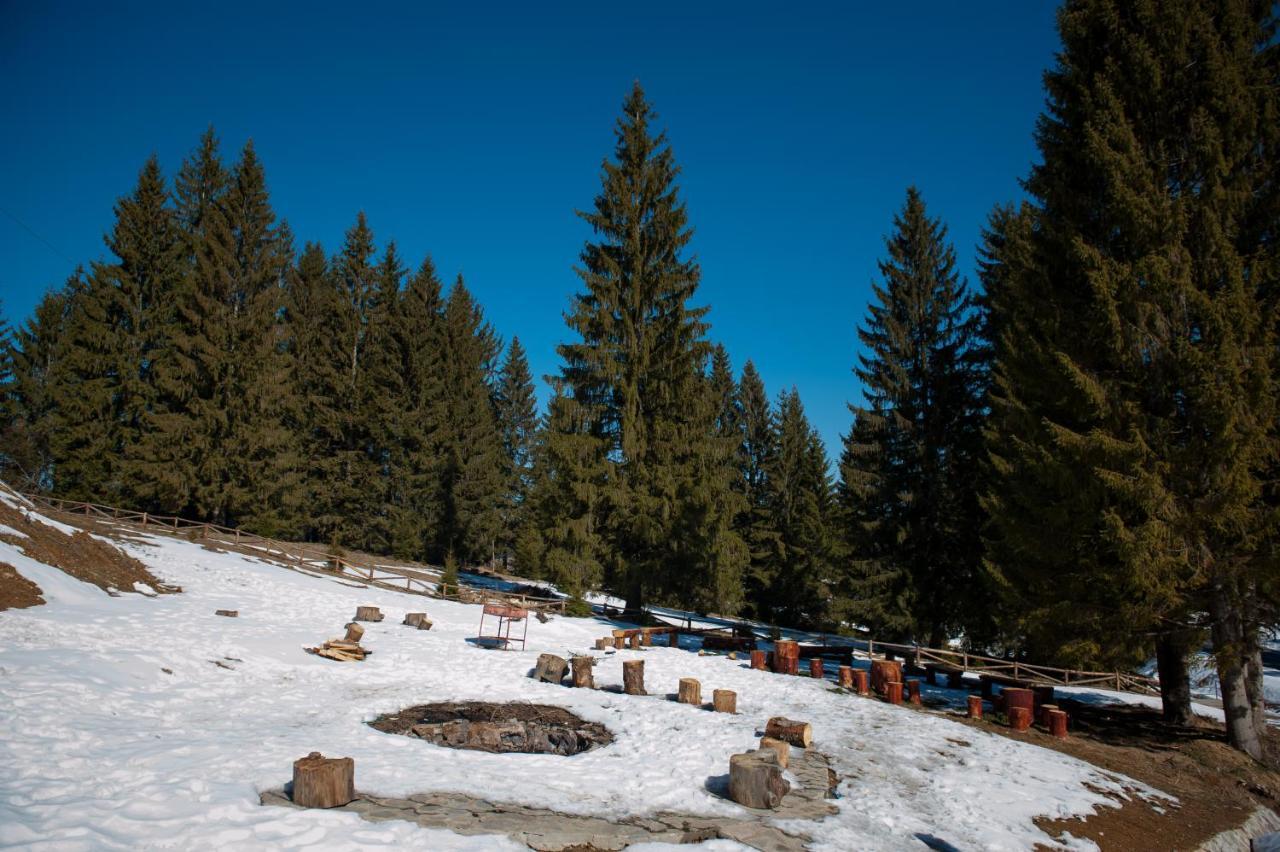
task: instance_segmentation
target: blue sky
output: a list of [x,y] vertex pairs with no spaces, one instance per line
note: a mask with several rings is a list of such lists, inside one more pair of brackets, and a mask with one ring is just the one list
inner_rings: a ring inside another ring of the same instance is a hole
[[1043,101],[1041,76],[1057,48],[1053,4],[1036,0],[899,4],[655,3],[641,7],[594,3],[497,4],[37,3],[0,0],[0,298],[11,322],[24,318],[46,288],[62,283],[76,263],[100,258],[115,198],[130,191],[142,162],[154,151],[171,175],[208,125],[216,126],[228,161],[251,136],[266,167],[273,203],[298,236],[334,250],[359,209],[366,211],[380,243],[393,238],[411,266],[430,252],[444,276],[461,272],[503,337],[520,336],[537,376],[557,370],[555,345],[567,337],[562,314],[580,283],[571,270],[590,231],[573,214],[591,204],[621,102],[635,78],[642,82],[674,146],[703,274],[700,301],[711,305],[712,337],[728,346],[736,369],[752,358],[772,395],[794,384],[834,457],[861,389],[850,371],[884,236],[911,183],[948,225],[965,275],[972,281],[974,248],[991,205],[1020,197],[1019,180],[1036,157],[1031,134]]

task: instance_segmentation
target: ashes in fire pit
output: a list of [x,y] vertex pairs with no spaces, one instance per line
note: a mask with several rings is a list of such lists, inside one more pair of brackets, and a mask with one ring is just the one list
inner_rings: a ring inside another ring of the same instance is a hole
[[614,738],[604,725],[584,720],[562,707],[523,703],[462,702],[419,705],[379,717],[368,724],[382,732],[417,737],[441,746],[501,753],[515,752],[572,755],[610,744]]

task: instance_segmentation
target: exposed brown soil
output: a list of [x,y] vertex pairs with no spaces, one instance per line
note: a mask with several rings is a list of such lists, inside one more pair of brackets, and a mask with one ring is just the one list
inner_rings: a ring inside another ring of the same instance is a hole
[[[180,592],[180,588],[164,584],[148,571],[144,565],[113,546],[82,531],[69,535],[46,524],[30,519],[20,511],[4,502],[0,502],[0,522],[26,536],[0,534],[0,540],[20,548],[25,555],[34,560],[55,567],[73,577],[95,585],[110,593],[135,592],[134,583],[144,583],[159,593]],[[0,569],[0,610],[44,603],[37,585],[21,576],[7,564]],[[10,582],[10,573],[17,582]]]
[[1020,734],[996,722],[963,720],[967,724],[1077,757],[1101,768],[1132,778],[1178,798],[1178,803],[1151,803],[1135,797],[1121,801],[1085,819],[1038,819],[1036,824],[1055,838],[1066,834],[1095,841],[1102,850],[1166,852],[1193,850],[1218,833],[1240,827],[1259,806],[1280,810],[1280,733],[1269,730],[1267,764],[1259,764],[1226,744],[1223,725],[1202,719],[1193,727],[1182,728],[1164,725],[1157,709],[1123,705],[1097,706],[1061,698],[1055,703],[1070,714],[1071,728],[1069,739],[1059,740],[1036,728]]
[[27,608],[45,603],[40,589],[37,585],[20,574],[10,564],[0,563],[0,610]]

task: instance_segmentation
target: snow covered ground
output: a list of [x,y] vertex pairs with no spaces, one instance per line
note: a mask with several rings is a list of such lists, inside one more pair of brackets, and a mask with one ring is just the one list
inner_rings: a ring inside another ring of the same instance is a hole
[[[1053,842],[1033,825],[1033,817],[1084,815],[1107,801],[1099,790],[1161,798],[1160,792],[1064,755],[954,723],[943,717],[837,693],[828,683],[751,671],[744,662],[662,647],[611,654],[596,667],[597,684],[621,683],[621,661],[643,656],[649,698],[535,683],[526,676],[540,652],[581,652],[612,625],[597,619],[532,621],[527,651],[485,651],[467,642],[478,630],[480,608],[343,585],[235,554],[215,553],[189,542],[159,536],[123,546],[162,580],[184,587],[181,595],[113,597],[25,557],[18,546],[0,543],[0,558],[40,585],[49,604],[0,614],[0,844],[36,848],[361,848],[414,845],[439,851],[519,848],[506,837],[465,837],[395,822],[370,823],[344,812],[296,811],[259,806],[258,793],[289,781],[291,761],[312,751],[355,758],[358,789],[389,796],[447,790],[574,813],[618,817],[662,810],[711,815],[743,812],[714,793],[733,753],[751,748],[769,715],[787,715],[813,722],[816,746],[830,755],[841,778],[836,816],[792,827],[814,836],[817,849],[924,849],[926,839],[966,849],[1016,850]],[[571,758],[458,751],[375,731],[364,723],[381,713],[442,700],[522,700],[562,705],[613,730],[615,744]],[[359,603],[380,606],[388,619],[366,626],[364,644],[375,653],[364,663],[336,663],[303,653],[302,648],[339,635]],[[705,696],[715,687],[737,690],[739,715],[726,716],[663,700],[681,677],[699,677]],[[427,633],[399,625],[403,612],[427,609],[436,627]],[[713,840],[701,848],[724,850],[743,847]],[[239,609],[238,619],[216,617],[214,609]]]

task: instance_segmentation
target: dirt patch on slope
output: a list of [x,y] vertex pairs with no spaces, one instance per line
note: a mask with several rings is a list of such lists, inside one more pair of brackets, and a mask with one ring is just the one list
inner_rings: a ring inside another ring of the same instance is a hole
[[1021,734],[999,724],[963,720],[965,724],[1071,755],[1103,769],[1138,780],[1178,799],[1177,803],[1146,801],[1133,796],[1084,819],[1037,819],[1035,824],[1055,838],[1067,833],[1077,838],[1089,838],[1103,850],[1166,852],[1195,849],[1218,833],[1239,827],[1260,807],[1280,810],[1280,731],[1268,730],[1268,761],[1262,765],[1227,745],[1223,725],[1202,718],[1192,727],[1165,726],[1157,709],[1125,705],[1094,705],[1060,697],[1055,703],[1070,714],[1070,738],[1061,741],[1036,728]]
[[0,610],[27,608],[45,603],[40,589],[36,584],[25,577],[9,564],[0,563]]
[[[0,501],[0,523],[22,534],[0,533],[0,540],[21,549],[24,555],[34,560],[57,568],[70,576],[97,586],[110,593],[135,592],[135,583],[143,583],[158,593],[173,593],[182,591],[179,587],[164,584],[141,563],[110,544],[81,531],[69,534],[30,517],[26,513],[4,501]],[[0,610],[44,603],[37,585],[23,577],[10,566],[5,566],[21,583],[9,583],[8,572],[0,571]]]

